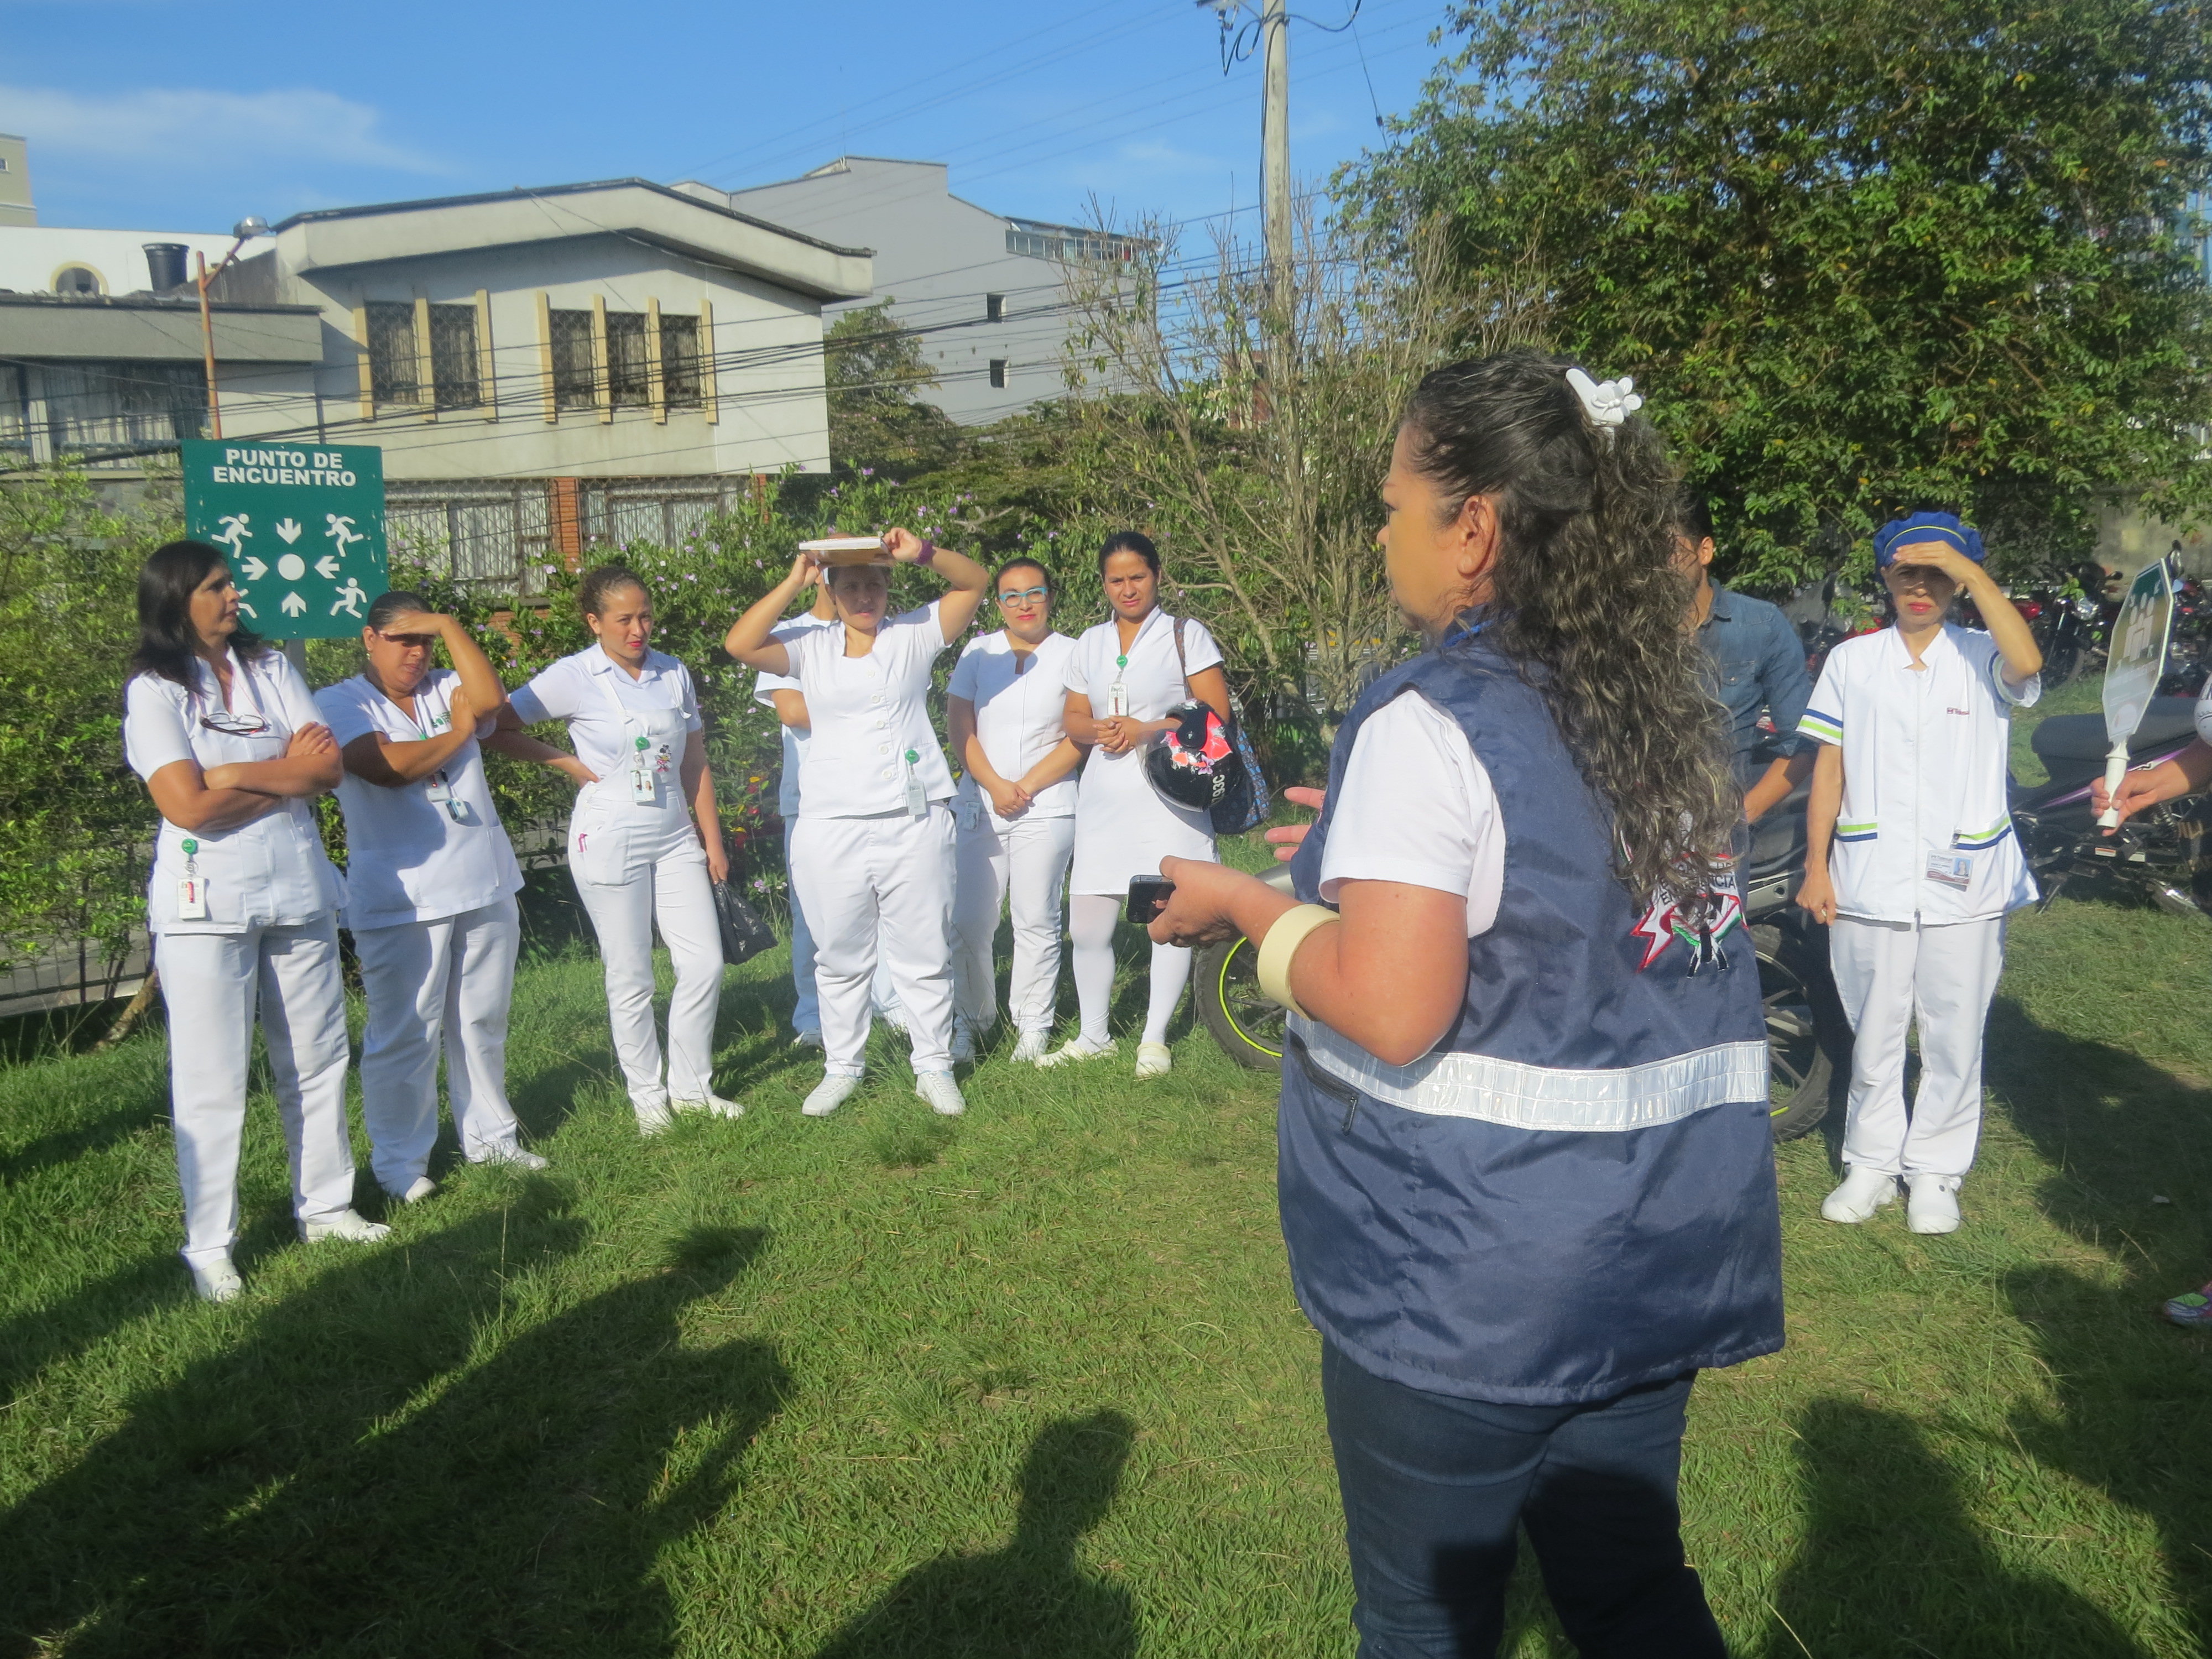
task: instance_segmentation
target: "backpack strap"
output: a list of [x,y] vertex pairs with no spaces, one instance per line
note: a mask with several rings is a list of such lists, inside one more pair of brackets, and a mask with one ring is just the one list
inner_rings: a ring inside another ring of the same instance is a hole
[[1180,670],[1188,697],[1195,697],[1191,685],[1187,663],[1184,635],[1184,618],[1178,617],[1174,618],[1173,634]]

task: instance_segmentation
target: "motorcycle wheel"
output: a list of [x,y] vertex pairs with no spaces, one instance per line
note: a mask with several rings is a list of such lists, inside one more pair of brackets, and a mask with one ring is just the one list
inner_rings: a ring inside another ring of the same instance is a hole
[[1769,1075],[1770,1122],[1777,1142],[1793,1140],[1810,1132],[1826,1115],[1834,1064],[1823,1034],[1820,1006],[1823,990],[1820,965],[1808,959],[1809,947],[1794,941],[1779,927],[1759,926],[1750,929],[1757,956],[1770,1055]]
[[2047,659],[2042,672],[2043,684],[2051,690],[2069,684],[2080,671],[2081,653],[2078,646],[2069,644],[2058,647]]
[[1285,1011],[1260,991],[1256,969],[1257,951],[1249,939],[1240,937],[1226,943],[1201,947],[1194,963],[1197,1010],[1201,1022],[1223,1051],[1243,1067],[1272,1073],[1278,1070],[1283,1051]]

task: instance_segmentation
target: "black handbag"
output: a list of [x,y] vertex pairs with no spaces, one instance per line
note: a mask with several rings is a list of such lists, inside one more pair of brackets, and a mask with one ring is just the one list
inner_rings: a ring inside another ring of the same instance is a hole
[[[1266,779],[1243,724],[1240,707],[1232,693],[1231,714],[1224,723],[1231,753],[1218,763],[1219,781],[1210,811],[1211,825],[1217,835],[1243,834],[1265,822],[1272,811],[1272,801]],[[1176,617],[1174,625],[1174,640],[1187,693],[1193,698],[1184,646],[1183,618]]]
[[738,964],[773,947],[779,942],[772,928],[737,892],[727,880],[712,884],[725,965]]

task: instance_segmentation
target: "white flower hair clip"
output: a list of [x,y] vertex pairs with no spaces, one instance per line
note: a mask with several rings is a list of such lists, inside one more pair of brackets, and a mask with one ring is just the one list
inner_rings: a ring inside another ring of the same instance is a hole
[[1581,368],[1571,366],[1565,375],[1569,386],[1577,393],[1591,422],[1609,437],[1613,429],[1622,426],[1628,416],[1641,408],[1644,400],[1634,392],[1632,377],[1624,376],[1616,380],[1595,381]]

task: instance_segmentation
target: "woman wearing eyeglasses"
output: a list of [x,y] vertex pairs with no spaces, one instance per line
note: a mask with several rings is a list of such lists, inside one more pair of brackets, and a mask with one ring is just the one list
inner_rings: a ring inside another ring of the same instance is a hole
[[[427,1170],[439,1128],[437,1072],[441,1047],[455,1130],[467,1161],[544,1169],[545,1159],[522,1148],[504,1083],[506,1035],[520,934],[520,871],[493,802],[479,748],[507,710],[506,692],[484,653],[453,617],[432,613],[419,593],[394,590],[370,605],[362,633],[366,672],[315,694],[345,764],[337,792],[348,833],[348,899],[344,919],[360,959],[368,1010],[361,1062],[363,1110],[376,1180],[393,1197],[413,1203],[435,1190]],[[580,774],[582,763],[515,732],[510,736]],[[442,642],[453,668],[437,668],[434,651]]]
[[1019,1036],[1013,1059],[1031,1063],[1045,1054],[1054,1015],[1063,921],[1062,894],[1073,849],[1080,749],[1065,734],[1065,674],[1075,642],[1049,626],[1053,596],[1049,574],[1034,561],[1016,558],[1000,568],[993,586],[1006,627],[969,642],[952,672],[948,692],[950,743],[965,769],[957,799],[953,1058],[970,1059],[977,1040],[998,1018],[993,945],[1000,911],[1011,897],[1014,943],[1007,1004]]
[[237,1179],[253,1030],[258,1013],[289,1149],[295,1219],[302,1239],[381,1240],[388,1230],[352,1210],[354,1170],[343,1102],[349,1045],[336,927],[342,885],[325,855],[309,800],[338,784],[341,756],[301,675],[288,660],[240,627],[240,600],[220,550],[202,542],[176,541],[155,550],[140,572],[137,599],[140,635],[125,692],[124,751],[161,812],[147,912],[168,1021],[173,1133],[185,1208],[184,1259],[204,1299],[227,1302],[243,1289],[230,1254],[240,1221]]

